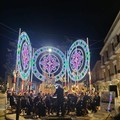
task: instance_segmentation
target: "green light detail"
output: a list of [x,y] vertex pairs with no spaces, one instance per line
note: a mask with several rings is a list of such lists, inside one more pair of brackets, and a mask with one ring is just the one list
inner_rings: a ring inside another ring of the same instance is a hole
[[18,54],[20,54],[20,51],[18,51]]
[[39,78],[42,78],[42,76],[39,76]]
[[65,64],[65,65],[67,69],[69,65],[67,60]]

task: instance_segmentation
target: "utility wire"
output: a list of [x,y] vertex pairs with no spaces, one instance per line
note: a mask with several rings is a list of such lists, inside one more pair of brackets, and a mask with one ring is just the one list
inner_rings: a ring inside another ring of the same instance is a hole
[[[19,32],[5,24],[1,22],[0,21],[0,25],[4,26],[4,27],[9,29],[10,30],[11,30],[17,34],[19,34],[17,33]],[[91,39],[88,40],[93,41],[98,41],[93,43],[94,44],[90,44],[90,46],[92,46],[104,40],[99,40],[99,41]],[[71,39],[68,38],[74,38],[72,37],[68,37],[68,35],[64,35],[64,39],[65,37],[67,41],[75,41]],[[0,35],[7,38],[11,40],[14,40],[10,38],[1,34]],[[78,39],[80,38],[75,38],[75,40]],[[7,31],[8,31],[8,30],[7,29]],[[85,39],[84,38],[84,40],[85,40]]]
[[5,24],[0,22],[0,26],[1,25],[15,32],[16,33],[17,33],[19,32]]
[[10,33],[11,35],[11,33],[15,35],[17,35],[17,33],[3,26],[1,26],[2,30],[0,31],[4,30],[6,33],[6,31]]
[[11,38],[0,33],[0,37],[1,36],[8,39],[13,41],[14,40],[15,42],[15,39]]
[[104,40],[100,40],[96,42],[95,42],[92,44],[89,45],[92,46]]

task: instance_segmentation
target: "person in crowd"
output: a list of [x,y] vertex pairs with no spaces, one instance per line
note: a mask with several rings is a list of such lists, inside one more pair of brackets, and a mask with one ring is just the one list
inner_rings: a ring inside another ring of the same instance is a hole
[[96,105],[98,111],[100,108],[100,97],[99,92],[97,92],[96,97]]
[[24,93],[23,97],[21,99],[21,109],[27,109],[27,115],[31,115],[32,109],[30,102],[30,98],[29,98],[27,93]]
[[85,109],[84,96],[83,91],[78,98],[76,104],[76,114],[77,116],[81,116],[85,114]]
[[35,97],[33,102],[34,106],[34,113],[38,114],[38,103],[42,101],[41,93],[37,93],[39,94]]
[[92,103],[91,104],[92,108],[92,112],[96,113],[97,111],[97,97],[95,92],[93,95],[92,93]]
[[52,99],[49,93],[46,95],[45,102],[48,112],[48,115],[50,115],[51,105],[51,101],[52,103],[51,99]]
[[55,94],[53,95],[57,95],[57,116],[59,116],[59,112],[61,111],[63,117],[64,115],[64,92],[63,88],[59,85],[57,89],[56,90]]
[[12,107],[16,107],[17,103],[17,101],[15,93],[14,94],[14,91],[10,97],[10,106]]
[[7,99],[9,99],[12,93],[10,88],[8,88],[7,91]]
[[120,120],[120,105],[118,108],[118,114],[113,117],[113,120]]
[[34,98],[33,93],[30,93],[30,95],[28,97],[30,108],[30,112],[33,112],[33,102]]
[[39,94],[38,92],[38,94],[34,99],[34,114],[35,112],[37,116],[38,114],[40,119],[41,116],[45,116],[46,114],[46,109],[45,102],[44,102],[42,97],[40,92]]

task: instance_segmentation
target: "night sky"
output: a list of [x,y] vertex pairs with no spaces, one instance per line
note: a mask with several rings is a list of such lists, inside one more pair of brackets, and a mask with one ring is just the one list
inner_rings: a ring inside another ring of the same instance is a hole
[[[54,46],[61,49],[64,52],[69,49],[70,46],[75,40],[80,39],[86,40],[87,36],[89,39],[90,48],[91,56],[91,69],[92,69],[96,61],[100,58],[99,54],[101,49],[103,45],[103,41],[115,18],[120,9],[120,1],[118,0],[104,0],[102,3],[102,0],[98,1],[86,0],[79,0],[79,2],[76,0],[55,0],[57,1],[49,0],[35,0],[31,2],[26,0],[22,1],[22,0],[16,2],[12,0],[0,0],[0,52],[1,50],[0,56],[1,54],[0,61],[0,76],[4,77],[4,73],[5,71],[3,66],[6,62],[6,56],[8,53],[8,48],[12,49],[10,48],[10,43],[13,42],[17,43],[19,28],[23,29],[21,30],[27,32],[30,38],[32,46],[35,48],[40,48],[38,47],[49,45]],[[14,60],[16,59],[15,57]]]

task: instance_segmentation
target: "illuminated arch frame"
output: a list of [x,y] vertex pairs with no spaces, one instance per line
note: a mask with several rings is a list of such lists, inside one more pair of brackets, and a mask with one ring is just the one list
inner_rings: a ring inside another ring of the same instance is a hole
[[[74,81],[79,81],[83,79],[87,73],[89,68],[90,60],[90,55],[89,48],[85,41],[84,41],[80,39],[76,41],[75,41],[70,48],[68,52],[67,59],[68,64],[67,67],[68,74],[70,78]],[[81,72],[81,73],[78,74],[78,76],[72,74],[71,72],[69,62],[70,64],[70,56],[73,50],[77,47],[78,47],[78,46],[82,48],[84,50],[85,56],[85,63],[83,68]]]
[[[26,32],[22,32],[19,36],[19,38],[17,48],[17,60],[18,70],[20,74],[21,79],[23,80],[27,80],[30,74],[31,66],[32,51],[32,49],[31,45],[30,40]],[[21,60],[21,56],[20,58],[22,50],[22,46],[24,41],[28,44],[29,54],[29,64],[27,72],[26,73],[23,69],[22,71],[22,66],[21,63],[22,65]]]
[[39,80],[44,81],[45,80],[45,76],[42,75],[38,70],[36,64],[37,59],[40,55],[41,54],[45,52],[49,52],[49,50],[50,50],[57,54],[60,58],[62,62],[62,68],[60,72],[59,71],[59,75],[58,73],[55,77],[54,75],[56,81],[60,80],[60,78],[64,76],[66,68],[65,66],[66,60],[65,56],[62,51],[61,51],[58,49],[54,47],[51,47],[47,46],[45,47],[39,48],[39,49],[35,51],[33,58],[33,63],[32,61],[33,65],[32,63],[33,68],[33,72],[34,74]]

